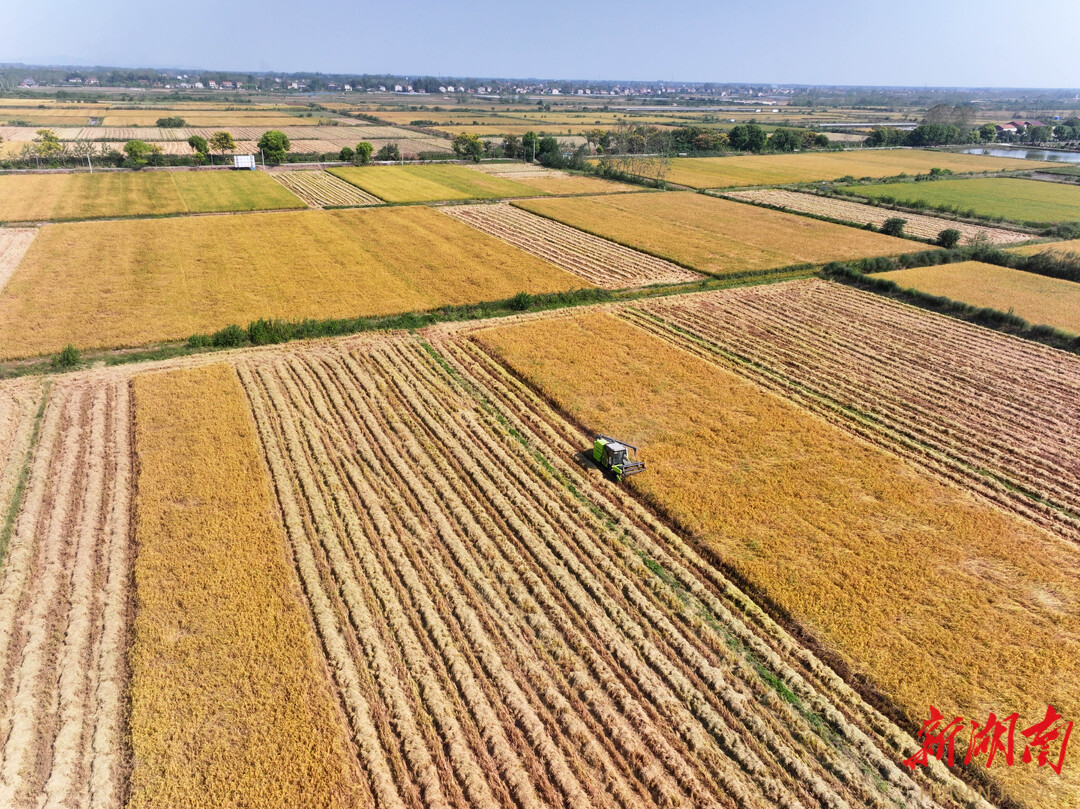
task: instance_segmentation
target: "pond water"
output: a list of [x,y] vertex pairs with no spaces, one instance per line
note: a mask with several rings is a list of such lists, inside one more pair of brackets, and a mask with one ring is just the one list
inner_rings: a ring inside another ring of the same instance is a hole
[[1075,163],[1080,164],[1080,152],[1069,152],[1054,150],[1023,148],[997,147],[973,147],[962,150],[963,153],[970,154],[1027,159],[1050,162]]

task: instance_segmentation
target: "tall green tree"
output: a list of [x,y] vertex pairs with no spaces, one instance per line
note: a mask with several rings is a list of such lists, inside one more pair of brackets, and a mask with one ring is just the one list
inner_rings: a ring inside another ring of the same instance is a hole
[[396,161],[401,160],[401,154],[397,143],[388,143],[379,149],[376,155],[376,159],[382,161]]
[[353,158],[356,165],[365,165],[370,162],[374,149],[373,145],[368,142],[364,141],[357,144]]
[[199,135],[193,134],[187,140],[188,145],[193,151],[196,162],[200,163],[205,162],[209,154],[209,145],[206,139]]
[[49,159],[59,155],[63,150],[63,145],[54,131],[50,129],[37,129],[34,140],[36,144],[35,149],[37,155],[42,158]]
[[455,155],[462,159],[467,159],[479,162],[483,153],[483,143],[478,135],[470,133],[460,133],[454,137],[452,144]]
[[139,168],[146,166],[155,156],[162,154],[162,150],[160,146],[143,141],[134,139],[129,141],[122,147],[127,158],[126,162],[130,167]]
[[236,149],[236,143],[231,133],[224,131],[219,131],[212,134],[209,143],[210,147],[224,156],[226,152],[230,152]]
[[289,138],[281,130],[269,130],[262,135],[256,144],[262,152],[264,159],[275,165],[285,161],[291,145]]

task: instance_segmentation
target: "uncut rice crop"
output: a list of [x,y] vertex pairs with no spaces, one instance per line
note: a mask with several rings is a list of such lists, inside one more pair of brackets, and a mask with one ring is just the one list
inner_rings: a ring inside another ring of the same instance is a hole
[[288,807],[292,806],[349,807],[368,804],[341,717],[333,699],[314,636],[305,617],[247,403],[233,368],[220,365],[139,375],[133,381],[138,480],[133,522],[138,550],[134,565],[135,612],[131,670],[130,736],[133,761],[128,809],[168,806]]

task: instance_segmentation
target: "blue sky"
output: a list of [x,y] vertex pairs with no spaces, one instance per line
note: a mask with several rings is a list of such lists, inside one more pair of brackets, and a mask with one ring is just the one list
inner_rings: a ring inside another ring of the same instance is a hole
[[10,2],[0,25],[0,61],[235,69],[472,76],[938,86],[1080,87],[1080,60],[1076,56],[1080,3],[1070,0],[1028,5],[1001,0],[824,2],[776,0],[729,2],[615,2],[584,4],[556,0],[413,3],[329,2],[325,0],[234,0],[225,3],[112,0],[106,3],[59,0],[51,3]]

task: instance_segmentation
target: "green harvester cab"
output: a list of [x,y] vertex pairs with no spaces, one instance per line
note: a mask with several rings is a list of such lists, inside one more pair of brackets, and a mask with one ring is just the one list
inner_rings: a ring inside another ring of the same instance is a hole
[[593,458],[600,468],[613,474],[619,482],[628,476],[644,471],[645,463],[630,459],[627,451],[637,452],[637,447],[609,436],[596,435],[593,446]]

